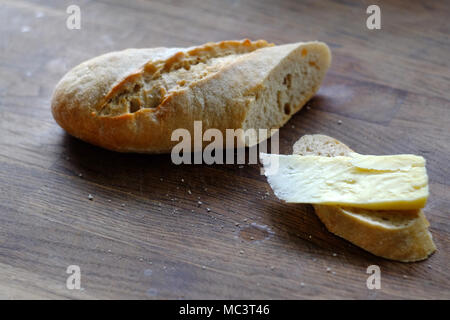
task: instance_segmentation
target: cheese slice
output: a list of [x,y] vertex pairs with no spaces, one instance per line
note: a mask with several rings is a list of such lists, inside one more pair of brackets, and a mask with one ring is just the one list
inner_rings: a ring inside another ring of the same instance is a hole
[[353,153],[349,156],[328,157],[316,156],[282,155],[260,153],[260,158],[264,168],[268,181],[277,197],[287,202],[350,206],[369,209],[388,210],[403,210],[418,209],[425,206],[428,195],[428,179],[425,166],[425,159],[419,156],[411,155],[401,155],[383,156],[361,155]]

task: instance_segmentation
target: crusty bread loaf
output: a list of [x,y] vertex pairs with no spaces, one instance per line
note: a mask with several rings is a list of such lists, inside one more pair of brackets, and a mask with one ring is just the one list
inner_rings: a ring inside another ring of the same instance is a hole
[[[378,256],[404,262],[411,262],[425,259],[436,250],[431,234],[428,230],[429,224],[422,210],[398,211],[366,210],[354,208],[345,208],[336,206],[314,205],[315,212],[327,228],[331,232]],[[332,157],[337,156],[351,156],[352,151],[349,147],[335,139],[322,135],[305,135],[296,142],[293,147],[293,154],[304,155],[316,155]]]
[[192,136],[194,120],[202,120],[203,129],[216,128],[224,133],[226,129],[266,129],[279,128],[316,93],[329,66],[331,57],[327,46],[319,42],[299,43],[275,46],[263,40],[255,41],[244,40],[209,43],[198,47],[180,48],[130,49],[103,55],[82,63],[67,73],[58,84],[53,94],[52,110],[55,120],[70,134],[88,142],[113,150],[124,152],[167,153],[178,142],[170,140],[173,130],[180,128],[188,129]]

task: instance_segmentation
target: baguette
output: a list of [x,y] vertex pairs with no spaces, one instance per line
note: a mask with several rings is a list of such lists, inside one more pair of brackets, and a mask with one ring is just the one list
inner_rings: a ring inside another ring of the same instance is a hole
[[[67,73],[56,86],[52,99],[52,112],[56,122],[70,134],[85,141],[111,150],[123,152],[167,153],[179,142],[171,141],[171,133],[181,127],[190,131],[192,137],[194,121],[202,121],[203,130],[218,128],[224,135],[226,129],[272,129],[281,127],[316,93],[329,66],[331,58],[329,49],[324,43],[316,42],[298,43],[275,46],[263,40],[255,41],[244,40],[240,41],[226,41],[187,48],[130,49],[106,54],[84,62]],[[246,145],[252,145],[262,140],[240,142]]]
[[[375,255],[389,259],[404,262],[410,262],[424,260],[437,249],[428,230],[429,224],[422,210],[397,211],[389,210],[368,210],[335,206],[319,205],[313,205],[316,214],[329,231],[345,239]],[[304,155],[315,155],[331,157],[338,156],[351,156],[352,151],[349,147],[335,139],[324,135],[304,135],[293,145],[293,154]]]

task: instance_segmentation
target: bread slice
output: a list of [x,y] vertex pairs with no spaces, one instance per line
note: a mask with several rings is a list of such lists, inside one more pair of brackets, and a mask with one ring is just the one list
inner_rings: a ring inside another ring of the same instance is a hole
[[[52,113],[59,125],[72,135],[86,141],[115,151],[128,152],[167,153],[179,142],[170,140],[173,130],[180,128],[188,129],[193,137],[194,120],[202,121],[203,130],[215,128],[224,133],[226,129],[266,129],[279,128],[316,93],[329,66],[331,58],[329,49],[324,43],[316,42],[298,43],[275,46],[263,40],[255,41],[244,40],[209,43],[197,47],[185,48],[130,49],[103,55],[84,62],[67,73],[57,85],[52,98]],[[251,145],[258,142],[245,143]]]
[[[314,205],[316,214],[325,225],[329,231],[380,257],[405,262],[411,262],[425,259],[436,250],[431,234],[428,230],[429,224],[422,210],[400,211],[365,210],[356,208],[320,205]],[[293,145],[293,154],[304,155],[317,155],[330,157],[339,156],[351,156],[353,151],[346,145],[333,138],[323,135],[304,135]]]

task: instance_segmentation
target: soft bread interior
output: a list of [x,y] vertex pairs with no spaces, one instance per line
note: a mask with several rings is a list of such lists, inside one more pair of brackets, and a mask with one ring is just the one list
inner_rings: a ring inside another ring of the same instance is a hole
[[[285,124],[293,114],[300,110],[304,105],[317,91],[330,64],[331,56],[329,49],[325,44],[316,42],[317,43],[307,43],[298,45],[283,58],[269,74],[259,89],[255,91],[250,104],[249,110],[242,126],[244,130],[264,128],[265,129],[278,128]],[[265,137],[260,137],[259,142]]]

